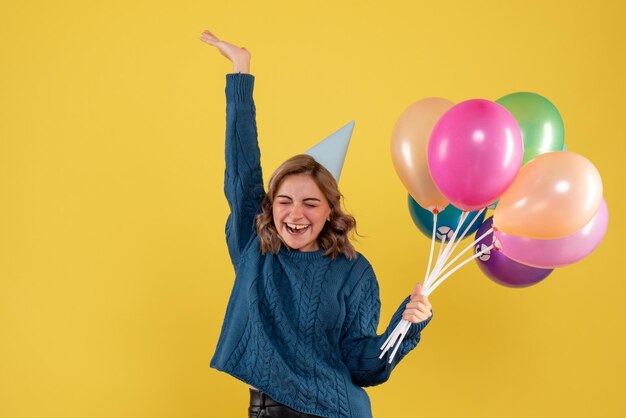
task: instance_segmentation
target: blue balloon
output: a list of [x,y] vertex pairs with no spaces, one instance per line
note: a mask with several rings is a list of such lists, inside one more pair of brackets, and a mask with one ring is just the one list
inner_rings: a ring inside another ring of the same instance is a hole
[[[437,215],[437,226],[436,237],[437,241],[441,241],[445,235],[447,243],[452,238],[454,231],[458,226],[462,215],[462,211],[451,204],[449,204],[444,210]],[[433,213],[423,208],[408,194],[408,204],[411,217],[414,223],[421,232],[429,238],[432,238],[433,222]],[[464,238],[471,236],[481,225],[485,217],[486,209],[476,219],[466,234]],[[476,215],[477,211],[468,214],[460,230],[457,235],[457,239],[464,232],[466,227],[470,224]]]

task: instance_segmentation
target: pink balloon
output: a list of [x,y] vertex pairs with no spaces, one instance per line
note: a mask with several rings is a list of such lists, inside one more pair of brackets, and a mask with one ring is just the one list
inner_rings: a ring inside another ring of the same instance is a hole
[[591,220],[580,230],[566,237],[554,239],[536,239],[510,235],[498,230],[494,234],[502,251],[507,257],[524,264],[535,267],[548,268],[562,267],[576,262],[588,256],[601,242],[606,232],[608,225],[608,208],[603,197],[599,208]]
[[445,113],[434,128],[430,138],[428,149],[428,164],[434,182],[443,195],[456,207],[466,211],[473,211],[483,208],[496,201],[512,183],[522,163],[523,155],[523,141],[520,128],[515,119],[508,110],[496,103],[481,99],[474,99],[457,104]]

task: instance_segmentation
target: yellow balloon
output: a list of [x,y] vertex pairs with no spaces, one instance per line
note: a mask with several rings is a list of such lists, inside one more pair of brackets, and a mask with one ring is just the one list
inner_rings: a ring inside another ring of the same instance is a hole
[[411,104],[400,116],[393,129],[391,144],[392,160],[396,171],[405,187],[418,204],[427,210],[441,212],[449,203],[445,197],[438,190],[433,181],[428,168],[428,143],[432,130],[443,114],[455,104],[443,98],[427,98]]
[[583,228],[595,214],[600,204],[603,193],[603,186],[599,172],[591,162],[581,155],[566,151],[556,151],[537,156],[521,168],[514,182],[501,197],[495,210],[493,223],[494,227],[506,233],[536,239],[552,239],[567,236]]

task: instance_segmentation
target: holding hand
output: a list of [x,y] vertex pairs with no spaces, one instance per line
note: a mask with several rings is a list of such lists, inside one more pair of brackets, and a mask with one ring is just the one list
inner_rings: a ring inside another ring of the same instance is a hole
[[411,322],[414,323],[422,322],[432,316],[432,312],[431,311],[432,307],[427,297],[421,294],[422,288],[420,283],[418,283],[413,290],[409,303],[407,303],[406,308],[402,315],[402,318]]
[[199,39],[204,42],[216,47],[222,55],[229,59],[233,64],[233,72],[238,73],[243,73],[248,74],[250,70],[250,65],[251,53],[245,48],[236,46],[230,43],[221,40],[209,31],[205,29]]

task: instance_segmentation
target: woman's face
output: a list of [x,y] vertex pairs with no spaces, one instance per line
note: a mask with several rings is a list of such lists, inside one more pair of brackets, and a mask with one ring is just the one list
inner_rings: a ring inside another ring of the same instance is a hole
[[285,176],[278,189],[272,205],[274,225],[282,239],[290,248],[301,251],[315,251],[319,249],[317,239],[331,212],[329,204],[326,198],[311,176],[303,174]]

